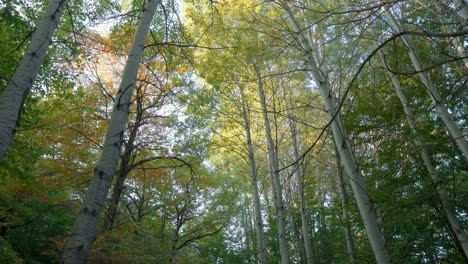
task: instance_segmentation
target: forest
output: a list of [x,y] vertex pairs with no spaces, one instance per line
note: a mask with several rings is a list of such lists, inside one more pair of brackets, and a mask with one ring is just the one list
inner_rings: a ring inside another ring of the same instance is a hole
[[159,263],[166,264],[277,263],[327,264],[332,263],[468,263],[468,37],[468,0],[22,0],[0,0],[0,264],[74,263]]

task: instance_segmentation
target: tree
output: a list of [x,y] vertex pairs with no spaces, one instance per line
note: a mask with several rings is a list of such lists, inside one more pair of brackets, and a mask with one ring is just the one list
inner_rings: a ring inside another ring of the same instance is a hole
[[52,41],[52,37],[57,27],[68,0],[50,0],[42,18],[36,29],[32,34],[31,40],[23,56],[16,69],[15,73],[8,83],[0,98],[0,161],[4,158],[6,152],[13,139],[15,129],[19,121],[22,109],[27,96],[33,85],[49,46]]
[[312,47],[304,32],[299,26],[295,19],[291,10],[285,1],[278,2],[286,12],[288,20],[299,39],[302,47],[304,49],[307,63],[311,72],[311,76],[316,83],[319,89],[321,97],[324,103],[328,113],[329,120],[340,156],[343,160],[345,169],[351,179],[351,183],[356,201],[366,228],[366,232],[378,263],[390,263],[390,256],[385,247],[385,244],[377,223],[377,219],[373,209],[363,180],[362,175],[353,152],[353,149],[350,143],[343,125],[339,111],[337,107],[335,96],[332,92],[328,78],[317,65],[316,60],[314,56]]
[[[161,1],[161,9],[154,14],[148,36],[139,42],[142,51],[133,81],[120,82],[133,39],[137,23],[147,1],[73,1],[65,7],[63,17],[22,111],[21,122],[6,156],[0,163],[0,263],[38,262],[59,263],[65,246],[71,254],[62,262],[73,262],[70,257],[80,249],[65,243],[76,215],[80,214],[73,233],[83,238],[79,243],[90,252],[80,260],[95,263],[310,263],[367,263],[382,262],[409,263],[462,263],[468,260],[463,250],[463,232],[468,222],[467,161],[440,116],[408,53],[404,36],[408,38],[424,71],[433,83],[462,133],[466,130],[466,78],[463,40],[466,30],[464,1],[441,0],[392,2],[386,1],[285,1],[267,2],[243,0],[195,1]],[[0,2],[0,91],[4,90],[26,46],[30,30],[39,20],[47,1],[12,0]],[[390,9],[401,31],[393,30],[384,12]],[[113,119],[122,109],[118,126]],[[113,160],[104,165],[105,156]],[[108,215],[100,219],[101,209]],[[104,145],[106,127],[109,137]],[[352,191],[356,199],[348,199]]]
[[120,85],[118,94],[115,99],[113,110],[109,125],[107,130],[101,157],[94,171],[94,174],[78,216],[72,229],[72,233],[68,241],[64,252],[62,261],[65,263],[84,263],[94,240],[99,217],[112,181],[113,176],[117,166],[123,141],[123,134],[126,127],[129,106],[138,72],[140,62],[144,48],[144,44],[148,33],[152,18],[157,6],[161,2],[156,0],[149,0],[140,20],[128,57]]
[[383,51],[381,51],[380,55],[385,68],[388,70],[388,75],[390,76],[391,82],[401,103],[409,125],[412,131],[416,137],[415,142],[416,146],[418,147],[421,158],[436,188],[441,207],[450,229],[454,233],[464,252],[467,259],[468,259],[468,238],[458,220],[449,200],[449,195],[446,189],[444,180],[437,171],[432,159],[428,148],[417,135],[417,125],[414,113],[410,106],[409,102],[403,90],[400,82],[397,76],[393,72],[385,59],[385,55]]
[[267,256],[264,233],[263,224],[263,218],[261,212],[260,199],[258,185],[258,169],[255,160],[255,155],[251,132],[250,123],[251,123],[250,116],[250,109],[247,101],[242,87],[239,87],[241,100],[242,111],[242,115],[244,122],[244,127],[247,144],[249,163],[250,167],[252,190],[253,201],[254,205],[255,217],[255,228],[257,243],[257,251],[259,263],[267,263]]
[[302,164],[303,163],[300,155],[299,142],[300,138],[296,127],[294,113],[293,115],[292,106],[287,102],[289,101],[287,88],[285,87],[284,83],[281,83],[282,87],[283,97],[284,106],[287,118],[291,141],[291,147],[295,164],[294,169],[295,180],[296,180],[298,187],[302,230],[302,233],[306,255],[306,263],[311,264],[314,262],[313,250],[310,237],[309,230],[309,226],[307,216],[307,207],[306,200],[304,192],[304,170]]
[[268,110],[266,106],[265,92],[263,88],[263,82],[259,65],[254,64],[254,70],[257,78],[258,92],[263,117],[265,134],[267,145],[267,152],[270,169],[269,171],[271,178],[274,204],[277,221],[278,236],[280,245],[281,261],[284,264],[289,263],[289,252],[286,240],[286,234],[285,223],[286,219],[283,194],[279,171],[277,148],[273,140],[270,122],[268,115]]
[[341,162],[341,159],[338,153],[336,145],[335,146],[335,152],[337,171],[339,192],[340,200],[342,208],[342,219],[343,217],[345,236],[347,249],[350,261],[353,264],[357,263],[357,260],[353,240],[351,233],[350,227],[349,216],[347,206],[347,194],[346,187],[344,179],[344,173]]
[[[447,107],[437,88],[427,72],[425,71],[421,62],[409,37],[404,35],[402,38],[408,49],[408,53],[414,67],[421,81],[425,86],[434,105],[440,117],[446,126],[448,131],[452,136],[454,140],[462,152],[466,160],[468,160],[468,142],[465,138],[464,134],[455,121],[455,118],[451,112]],[[387,6],[383,6],[382,8],[391,28],[398,33],[402,32],[404,29],[400,26]]]

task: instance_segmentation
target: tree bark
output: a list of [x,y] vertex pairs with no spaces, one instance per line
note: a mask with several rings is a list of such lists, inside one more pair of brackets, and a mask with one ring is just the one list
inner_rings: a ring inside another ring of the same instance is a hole
[[241,99],[242,109],[242,114],[244,122],[244,128],[246,136],[247,141],[248,153],[250,168],[251,175],[252,193],[254,206],[255,216],[255,228],[257,244],[257,248],[258,262],[261,264],[267,264],[267,255],[266,248],[263,225],[263,221],[261,213],[260,197],[259,195],[257,166],[255,161],[255,157],[254,148],[251,135],[249,112],[248,105],[243,92],[242,88],[240,88]]
[[17,67],[13,76],[9,81],[4,91],[0,97],[0,162],[4,157],[6,152],[13,139],[16,127],[19,123],[21,111],[27,96],[31,89],[34,83],[51,42],[52,42],[52,37],[57,27],[65,6],[69,0],[49,0],[47,7],[43,16],[32,35],[31,40],[22,58]]
[[[409,55],[415,70],[416,70],[420,79],[427,89],[427,90],[435,108],[446,127],[449,133],[454,139],[459,148],[463,154],[466,161],[468,161],[468,142],[465,138],[465,136],[454,120],[454,117],[448,109],[441,97],[437,88],[429,77],[429,74],[424,69],[408,36],[404,35],[403,34],[402,39],[406,46],[407,46]],[[392,29],[397,32],[403,31],[402,27],[399,25],[387,6],[383,6],[382,8],[387,18]]]
[[[443,14],[447,9],[450,13],[451,9],[446,6],[438,0],[431,1],[435,4],[435,10],[430,10],[433,15],[437,17],[446,32],[448,33],[456,31],[453,25],[454,21],[452,22],[447,20]],[[453,46],[455,50],[462,59],[463,63],[463,71],[457,64],[458,71],[462,77],[468,70],[468,58],[464,47],[460,38],[458,37],[454,37],[447,40],[448,43]]]
[[293,179],[289,180],[288,188],[284,189],[286,207],[290,209],[286,211],[287,216],[287,220],[290,224],[290,233],[291,241],[295,249],[291,254],[290,258],[297,261],[300,260],[299,264],[300,263],[306,263],[307,259],[305,251],[304,241],[302,237],[301,226],[299,222],[294,220],[296,219],[295,213],[295,203],[294,196],[296,190],[293,190],[294,186]]
[[347,207],[347,193],[344,178],[344,174],[343,169],[341,163],[341,159],[338,153],[336,144],[334,144],[335,150],[335,155],[338,175],[339,187],[339,192],[340,200],[342,208],[342,219],[345,225],[344,226],[346,244],[347,248],[347,252],[350,259],[350,263],[355,264],[357,263],[357,258],[352,238],[348,212]]
[[151,22],[157,6],[161,0],[148,0],[146,7],[140,19],[126,63],[118,93],[115,99],[114,106],[109,125],[107,130],[103,149],[100,160],[94,170],[94,174],[85,196],[85,198],[72,229],[71,235],[66,244],[62,260],[63,263],[85,263],[92,244],[96,237],[96,229],[99,217],[112,181],[113,176],[117,167],[123,142],[123,136],[126,128],[128,116],[128,111],[137,76],[139,65],[143,54],[144,46]]
[[291,110],[287,98],[287,93],[286,88],[282,84],[283,95],[283,99],[285,107],[287,118],[291,141],[291,147],[295,164],[294,169],[294,173],[298,188],[301,222],[301,227],[302,231],[307,264],[314,264],[314,258],[312,245],[310,237],[308,221],[307,216],[307,210],[306,199],[304,191],[304,172],[302,164],[299,150],[298,135],[296,125],[294,121],[294,115]]
[[420,155],[427,170],[436,188],[441,207],[449,227],[455,235],[455,239],[457,239],[464,253],[466,259],[468,259],[468,238],[456,217],[455,210],[450,205],[449,196],[443,179],[437,171],[431,159],[429,150],[418,137],[416,131],[417,125],[413,111],[410,106],[407,98],[404,93],[398,78],[389,67],[385,60],[383,50],[380,54],[382,61],[391,79],[392,84],[401,103],[409,125],[416,138],[415,142],[419,150]]
[[345,170],[350,178],[354,196],[364,223],[365,229],[375,256],[378,263],[390,263],[390,256],[386,249],[384,239],[379,229],[376,215],[373,208],[360,170],[354,155],[353,149],[349,140],[335,102],[335,98],[326,75],[321,71],[316,62],[311,45],[296,21],[286,1],[280,0],[279,3],[283,7],[287,14],[287,18],[296,34],[298,35],[301,45],[304,50],[306,59],[311,76],[318,87],[320,95],[328,113],[328,117],[340,157],[343,159]]
[[442,7],[444,11],[447,11],[453,14],[453,18],[454,17],[460,22],[462,22],[462,27],[467,27],[466,23],[468,19],[468,4],[466,0],[454,0],[448,3],[444,1],[440,0],[434,0],[438,7]]
[[134,145],[139,129],[142,124],[143,118],[143,97],[139,95],[136,101],[136,115],[134,125],[130,128],[130,131],[128,139],[125,143],[125,149],[123,154],[120,159],[119,169],[117,174],[117,178],[112,189],[112,193],[111,196],[104,220],[103,228],[102,232],[106,232],[112,229],[114,222],[116,218],[121,195],[123,193],[125,185],[125,181],[132,168],[134,164],[135,152]]
[[240,212],[241,213],[242,227],[244,235],[243,234],[244,239],[244,243],[242,247],[246,249],[247,252],[249,252],[248,262],[251,262],[251,257],[252,247],[252,243],[250,234],[250,230],[251,224],[248,214],[248,208],[247,204],[248,204],[246,197],[245,196],[247,195],[242,195],[244,200],[243,202],[245,206],[242,206],[242,208]]
[[180,229],[183,224],[179,222],[179,215],[177,218],[176,228],[174,232],[174,236],[171,242],[171,249],[169,257],[169,263],[172,264],[176,263],[177,257],[178,247],[177,243],[178,244],[180,236]]
[[258,85],[258,92],[260,100],[261,109],[264,121],[264,128],[267,144],[267,148],[270,170],[270,174],[272,181],[273,197],[277,222],[277,229],[280,248],[281,259],[281,263],[285,264],[289,263],[289,255],[285,227],[285,211],[283,199],[282,188],[279,172],[278,165],[277,155],[274,142],[272,136],[270,122],[267,111],[266,104],[265,93],[263,87],[263,82],[261,78],[260,70],[257,65],[254,65],[254,69],[256,74]]
[[457,13],[461,18],[465,20],[464,22],[467,22],[468,18],[468,3],[465,1],[467,0],[454,0],[452,1],[455,7]]
[[129,168],[130,164],[130,156],[125,152],[120,161],[119,170],[117,174],[117,178],[112,189],[112,193],[111,196],[104,219],[103,227],[102,232],[106,232],[112,229],[114,222],[116,218],[120,200],[121,195],[124,189],[124,184],[129,172],[130,172]]

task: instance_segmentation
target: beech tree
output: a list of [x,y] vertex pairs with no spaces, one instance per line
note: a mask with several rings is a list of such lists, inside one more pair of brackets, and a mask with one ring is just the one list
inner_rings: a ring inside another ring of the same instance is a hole
[[242,115],[244,122],[245,137],[247,142],[248,156],[250,168],[252,189],[252,193],[254,206],[255,216],[255,228],[257,243],[257,251],[259,263],[267,263],[267,256],[264,233],[264,227],[263,219],[261,211],[259,190],[258,185],[258,169],[256,164],[255,157],[254,145],[252,139],[250,111],[250,108],[247,101],[245,97],[245,93],[241,87],[239,87],[239,91],[241,98],[241,105]]
[[296,21],[292,12],[286,2],[280,0],[280,5],[285,9],[289,22],[299,38],[301,45],[305,52],[306,59],[312,76],[318,87],[323,101],[326,107],[337,147],[340,156],[343,160],[345,169],[351,179],[351,185],[353,188],[354,195],[364,222],[369,239],[378,263],[390,263],[390,256],[385,247],[384,239],[379,229],[375,213],[373,209],[362,177],[362,173],[356,161],[351,144],[345,131],[337,105],[335,96],[332,92],[328,78],[320,69],[317,65],[316,60],[313,53],[313,49],[308,39]]
[[254,64],[254,68],[258,84],[258,91],[263,118],[267,147],[267,152],[270,169],[269,171],[271,178],[274,204],[277,220],[278,236],[280,245],[281,261],[284,264],[289,263],[289,251],[286,239],[286,233],[285,226],[286,217],[285,213],[286,209],[284,203],[283,193],[279,170],[277,147],[273,139],[271,128],[270,120],[268,116],[268,110],[266,104],[265,92],[263,86],[262,76],[260,70],[260,66]]
[[[444,101],[430,76],[425,70],[417,54],[411,41],[408,36],[402,36],[403,41],[408,48],[409,56],[416,71],[421,81],[426,87],[429,94],[438,113],[446,126],[448,131],[452,136],[462,152],[466,160],[468,160],[468,142],[465,138],[462,131],[456,123],[453,115],[444,102]],[[400,26],[387,6],[383,6],[385,16],[388,20],[391,28],[397,32],[402,32],[404,29]]]
[[53,36],[68,0],[50,0],[44,13],[42,18],[37,27],[32,34],[30,42],[23,56],[16,69],[15,73],[8,83],[0,98],[0,161],[4,158],[6,152],[13,139],[15,128],[19,122],[21,111],[28,94],[32,87],[45,57]]
[[[449,200],[449,196],[443,179],[438,173],[430,155],[427,146],[422,143],[420,139],[416,138],[416,142],[415,142],[419,149],[420,155],[428,172],[432,179],[437,191],[440,200],[440,204],[451,230],[452,230],[466,254],[467,250],[467,243],[468,239],[465,234],[456,216]],[[389,66],[385,60],[385,56],[382,50],[380,55],[383,63],[388,71],[392,84],[401,103],[407,118],[409,125],[413,132],[417,136],[417,125],[413,111],[409,106],[409,102],[403,90],[400,82],[398,78],[389,67]]]
[[123,142],[123,133],[126,128],[128,111],[145,43],[149,30],[153,15],[160,1],[154,0],[149,0],[143,12],[135,34],[125,67],[118,93],[115,99],[111,119],[108,127],[100,160],[94,171],[93,178],[89,186],[78,216],[72,229],[72,232],[64,252],[62,261],[65,263],[84,263],[92,244],[95,239],[98,220],[114,175],[119,159],[121,149]]

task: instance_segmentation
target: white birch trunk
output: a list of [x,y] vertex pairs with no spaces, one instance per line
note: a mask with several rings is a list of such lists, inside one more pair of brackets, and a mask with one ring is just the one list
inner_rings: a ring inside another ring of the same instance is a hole
[[289,129],[291,141],[291,147],[293,154],[294,160],[296,163],[294,167],[294,173],[298,188],[300,206],[301,226],[303,237],[306,256],[306,264],[314,264],[314,258],[312,245],[309,232],[309,228],[307,216],[307,209],[306,200],[304,192],[304,171],[302,166],[302,162],[300,162],[301,156],[299,152],[298,135],[296,127],[294,120],[294,116],[292,112],[288,103],[287,96],[287,92],[285,87],[283,85],[283,99],[286,111],[287,118]]
[[258,186],[257,173],[257,166],[255,160],[254,147],[252,142],[249,113],[247,104],[242,88],[240,88],[242,109],[242,114],[244,122],[244,128],[247,140],[248,154],[250,166],[252,187],[252,191],[254,207],[255,217],[255,230],[256,234],[257,246],[258,263],[263,264],[267,264],[267,256],[265,240],[263,226],[263,221],[261,213],[260,199]]
[[[450,205],[449,196],[444,183],[443,179],[437,171],[430,156],[429,151],[425,145],[416,137],[415,142],[419,149],[420,155],[429,174],[436,188],[440,203],[446,218],[448,225],[455,235],[461,246],[466,258],[468,259],[468,238],[456,217],[455,210]],[[416,135],[417,123],[416,123],[414,114],[410,106],[407,98],[403,91],[403,90],[397,76],[391,70],[385,60],[383,52],[381,52],[380,55],[383,63],[391,79],[392,84],[401,103],[409,125],[414,135]]]
[[281,263],[285,264],[289,263],[289,255],[285,227],[285,211],[283,199],[282,188],[279,172],[277,156],[274,142],[272,136],[270,122],[267,111],[266,104],[265,93],[263,88],[263,84],[258,66],[254,65],[254,66],[258,81],[258,92],[260,100],[260,103],[264,121],[264,129],[266,137],[268,157],[270,169],[270,174],[272,179],[273,195],[275,210],[277,221],[277,229],[279,241],[281,258]]
[[147,4],[140,19],[126,63],[118,93],[115,99],[113,110],[106,134],[103,150],[99,162],[94,170],[94,174],[87,191],[83,204],[73,226],[71,234],[66,244],[62,260],[62,263],[70,264],[73,263],[85,263],[92,244],[96,238],[96,230],[99,218],[112,182],[113,176],[117,167],[123,142],[123,136],[127,125],[128,111],[142,56],[146,39],[153,16],[160,0],[148,0]]
[[390,263],[390,256],[386,249],[384,239],[379,229],[376,215],[372,207],[362,175],[355,158],[351,144],[346,133],[340,116],[337,112],[337,105],[328,80],[319,68],[314,57],[311,45],[296,21],[290,9],[284,0],[279,0],[280,3],[287,13],[287,17],[293,29],[298,35],[301,45],[304,50],[309,70],[313,79],[318,87],[322,100],[326,108],[334,137],[338,150],[340,156],[343,160],[345,170],[350,178],[355,199],[365,226],[366,232],[375,256],[378,263],[384,264]]
[[26,98],[34,83],[52,40],[52,36],[57,28],[59,21],[63,13],[64,6],[67,4],[68,0],[49,0],[47,7],[43,16],[32,35],[31,40],[22,58],[17,67],[13,76],[9,81],[4,91],[0,97],[0,162],[4,157],[6,152],[13,139],[16,126],[19,124],[20,114]]
[[[422,82],[425,86],[433,103],[437,112],[447,128],[448,132],[454,139],[459,148],[463,154],[466,161],[468,161],[468,142],[460,128],[457,125],[452,114],[450,112],[445,104],[442,99],[437,88],[434,84],[430,78],[428,74],[424,69],[408,36],[404,35],[403,34],[402,39],[406,46],[407,46],[409,55],[415,69],[418,73],[418,75]],[[383,9],[392,29],[397,32],[402,32],[403,30],[396,20],[393,16],[388,7],[384,6],[381,8]]]

